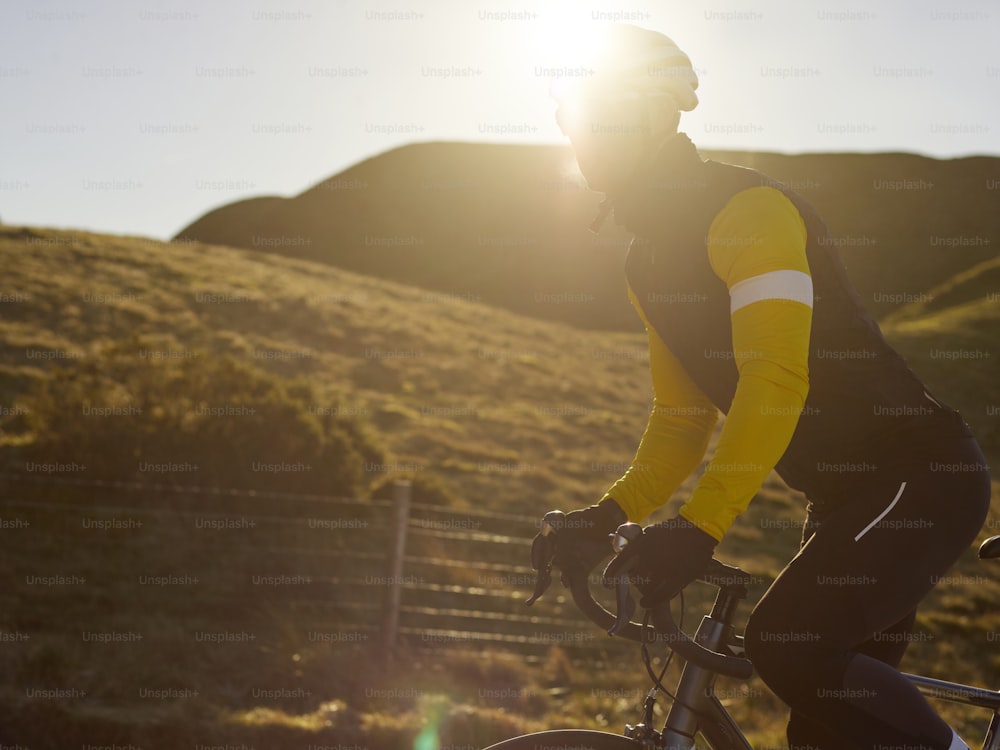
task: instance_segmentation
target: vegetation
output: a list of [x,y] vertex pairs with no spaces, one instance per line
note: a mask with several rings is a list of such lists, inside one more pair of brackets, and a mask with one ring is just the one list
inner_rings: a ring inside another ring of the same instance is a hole
[[364,466],[381,463],[384,457],[356,418],[340,415],[336,405],[321,414],[311,406],[318,401],[309,381],[289,380],[260,370],[229,355],[215,356],[208,352],[160,350],[154,344],[135,338],[113,344],[91,356],[57,368],[23,399],[32,440],[23,451],[26,465],[52,465],[51,475],[65,475],[86,466],[87,478],[111,480],[142,480],[168,484],[195,484],[210,487],[335,494],[350,497],[363,493]]

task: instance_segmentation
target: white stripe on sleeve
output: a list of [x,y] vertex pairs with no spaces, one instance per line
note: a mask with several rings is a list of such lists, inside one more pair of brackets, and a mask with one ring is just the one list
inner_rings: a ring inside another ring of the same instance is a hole
[[811,307],[813,303],[813,289],[811,277],[805,272],[793,270],[777,270],[755,276],[736,283],[730,288],[731,306],[731,314],[752,303],[768,299],[781,299],[799,302]]

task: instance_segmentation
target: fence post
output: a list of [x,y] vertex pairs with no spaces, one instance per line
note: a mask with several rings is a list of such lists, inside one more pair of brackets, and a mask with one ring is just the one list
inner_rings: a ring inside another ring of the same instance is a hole
[[387,660],[391,660],[396,645],[402,587],[402,573],[411,498],[411,482],[407,480],[396,480],[393,485],[393,498],[392,521],[388,553],[387,588],[383,609],[382,634],[382,652]]

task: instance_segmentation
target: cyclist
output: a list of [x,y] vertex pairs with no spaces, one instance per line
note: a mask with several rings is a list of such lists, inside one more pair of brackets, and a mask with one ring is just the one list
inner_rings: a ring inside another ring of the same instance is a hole
[[676,517],[648,528],[636,547],[644,607],[669,599],[700,573],[733,521],[747,506],[772,469],[809,500],[801,549],[757,604],[746,626],[746,650],[761,677],[791,709],[787,733],[791,748],[967,748],[898,670],[919,602],[974,539],[986,517],[990,491],[988,468],[976,441],[958,413],[933,396],[883,337],[849,281],[818,215],[802,198],[759,172],[700,158],[691,140],[677,130],[681,112],[695,108],[698,79],[687,56],[660,32],[616,24],[587,76],[558,93],[557,119],[591,188],[606,195],[596,227],[610,214],[635,236],[626,261],[627,292],[648,333],[654,405],[631,467],[595,506],[572,511],[559,537],[556,562],[565,577],[589,571],[608,550],[607,535],[626,519],[639,522],[660,505],[701,462],[720,411],[727,415],[712,459]]

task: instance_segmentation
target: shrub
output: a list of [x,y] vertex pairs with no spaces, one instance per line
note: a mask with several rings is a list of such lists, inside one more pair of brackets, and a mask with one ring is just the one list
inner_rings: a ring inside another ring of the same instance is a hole
[[189,351],[179,358],[148,357],[149,349],[136,339],[114,345],[94,357],[74,361],[41,381],[26,399],[33,440],[24,453],[30,469],[59,474],[68,472],[87,479],[132,480],[170,484],[355,496],[364,490],[364,464],[382,461],[382,452],[364,425],[331,409],[310,409],[319,401],[308,381],[287,381],[231,357]]

